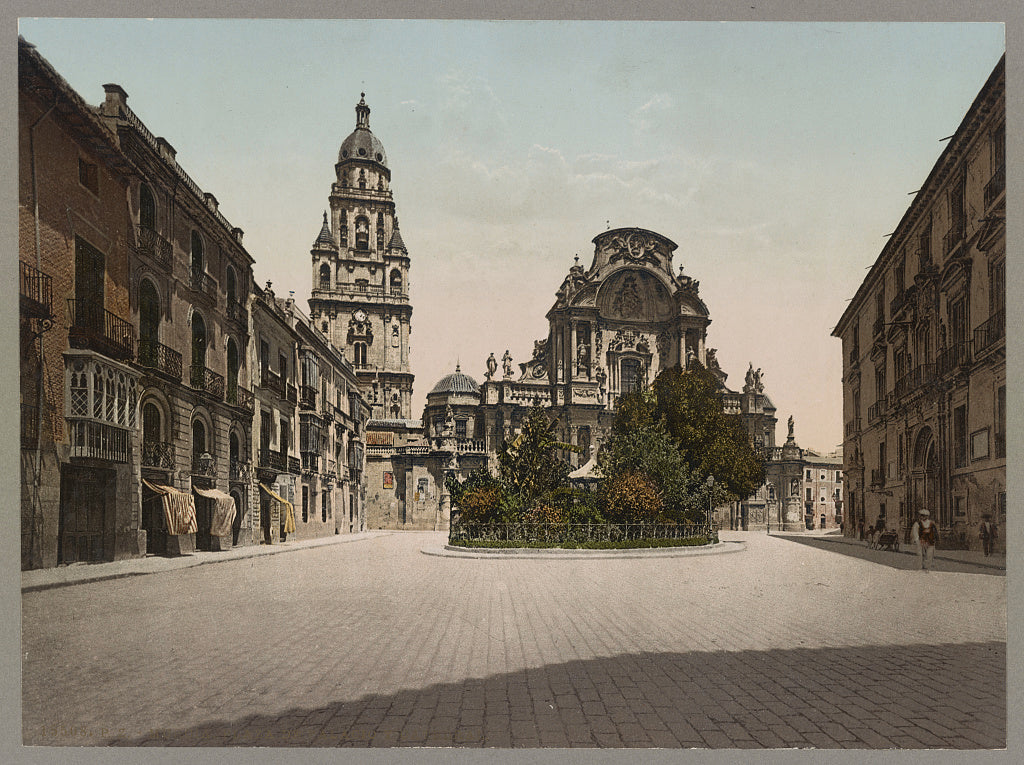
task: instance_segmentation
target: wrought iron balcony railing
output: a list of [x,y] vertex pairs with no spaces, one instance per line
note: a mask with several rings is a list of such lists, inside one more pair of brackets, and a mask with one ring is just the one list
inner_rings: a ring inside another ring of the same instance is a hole
[[897,382],[892,393],[894,401],[901,401],[928,383],[934,380],[934,364],[922,364],[915,369],[901,377]]
[[984,191],[984,204],[986,209],[992,206],[1005,189],[1005,164],[997,169],[990,180],[986,185]]
[[225,378],[200,364],[193,364],[190,368],[190,387],[196,390],[204,392],[212,396],[217,399],[223,399],[225,390]]
[[33,318],[50,319],[52,315],[52,278],[48,275],[24,262],[20,262],[19,273],[20,301],[20,311],[23,316]]
[[255,412],[255,398],[254,393],[236,384],[227,386],[227,403],[237,407],[251,414]]
[[850,366],[855,366],[859,364],[860,352],[859,346],[855,346],[850,350],[849,357],[849,362]]
[[286,384],[286,400],[290,403],[295,405],[298,401],[298,393],[296,385]]
[[285,397],[284,384],[280,376],[268,368],[261,369],[261,386],[277,396],[279,398],[283,400]]
[[965,240],[965,226],[962,220],[953,224],[948,232],[943,236],[943,253],[944,257],[948,257]]
[[136,228],[136,251],[147,256],[165,269],[169,270],[171,266],[173,249],[171,243],[151,227],[139,225]]
[[875,404],[868,408],[867,416],[869,422],[873,422],[885,416],[888,408],[886,399],[883,396],[877,400]]
[[192,267],[190,270],[190,285],[193,290],[214,298],[216,294],[216,283],[210,275],[200,268]]
[[884,317],[880,314],[873,323],[872,328],[873,336],[878,336],[882,334],[884,327]]
[[302,463],[300,459],[294,456],[288,455],[287,460],[288,468],[288,472],[298,475],[302,473]]
[[72,347],[93,350],[114,359],[128,360],[134,357],[135,336],[133,326],[127,321],[107,310],[101,304],[69,298],[68,303],[71,325],[69,331],[69,341]]
[[182,375],[182,355],[173,349],[154,340],[141,340],[138,349],[138,364],[142,367],[157,371],[180,382]]
[[903,308],[906,303],[906,290],[901,290],[890,302],[890,316],[895,318]]
[[319,472],[319,455],[315,453],[305,452],[301,455],[302,470],[305,472]]
[[935,373],[937,377],[942,377],[970,364],[971,358],[971,345],[969,341],[955,343],[940,351],[936,358],[935,365]]
[[974,347],[975,355],[979,356],[1000,340],[1004,339],[1005,335],[1005,311],[999,311],[994,314],[974,331]]
[[871,469],[871,475],[870,482],[872,486],[885,486],[885,472],[883,468]]
[[259,467],[280,472],[286,472],[287,468],[287,455],[275,450],[267,449],[260,449]]
[[174,468],[175,450],[174,443],[151,440],[144,440],[142,444],[142,466],[169,470]]
[[227,305],[227,317],[231,320],[237,321],[243,323],[247,322],[247,311],[243,305],[237,300],[228,300]]
[[252,468],[251,464],[247,461],[237,459],[229,461],[229,480],[238,482],[251,480]]
[[854,418],[846,423],[845,428],[845,433],[846,437],[850,437],[860,432],[861,428],[861,422],[860,418]]
[[193,476],[212,477],[216,476],[216,459],[208,454],[192,454],[192,466],[191,471]]

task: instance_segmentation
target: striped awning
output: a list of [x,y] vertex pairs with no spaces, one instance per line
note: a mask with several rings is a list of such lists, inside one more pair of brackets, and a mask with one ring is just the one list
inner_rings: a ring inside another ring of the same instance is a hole
[[184,492],[172,487],[154,484],[143,478],[143,484],[150,489],[161,496],[167,528],[167,533],[171,535],[180,535],[198,532],[195,514],[194,498],[190,493]]
[[216,501],[211,523],[210,534],[215,536],[224,537],[231,535],[231,527],[237,512],[235,501],[233,497],[217,489],[201,489],[193,486],[193,491],[200,496]]
[[260,488],[268,494],[273,499],[282,505],[282,509],[284,521],[282,530],[286,533],[291,533],[295,532],[294,510],[292,504],[288,501],[284,499],[264,484],[260,482]]

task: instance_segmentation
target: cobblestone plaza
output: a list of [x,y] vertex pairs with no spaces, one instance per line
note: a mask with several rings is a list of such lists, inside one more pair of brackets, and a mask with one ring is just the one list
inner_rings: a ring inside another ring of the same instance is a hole
[[1006,580],[1000,569],[939,560],[931,574],[913,570],[911,557],[872,552],[848,545],[802,544],[776,536],[722,532],[723,540],[744,548],[733,554],[665,557],[464,559],[421,554],[444,544],[441,534],[403,532],[145,575],[23,592],[23,732],[25,744],[201,746],[821,748],[1003,748],[1006,741]]

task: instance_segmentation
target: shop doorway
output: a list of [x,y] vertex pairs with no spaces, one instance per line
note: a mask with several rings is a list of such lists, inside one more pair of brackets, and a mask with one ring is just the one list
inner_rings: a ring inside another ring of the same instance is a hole
[[113,471],[65,465],[61,473],[61,482],[58,557],[59,563],[90,562],[100,562],[108,559],[105,530],[108,511],[113,502],[114,476]]

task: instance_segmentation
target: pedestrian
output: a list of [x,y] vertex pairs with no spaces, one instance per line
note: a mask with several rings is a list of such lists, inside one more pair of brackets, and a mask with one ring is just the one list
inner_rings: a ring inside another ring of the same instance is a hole
[[862,517],[858,523],[858,535],[860,541],[864,541],[865,537],[865,530],[864,521]]
[[874,547],[875,531],[874,525],[872,525],[867,528],[866,535],[869,547]]
[[930,512],[926,509],[920,511],[918,521],[914,523],[911,533],[911,543],[917,545],[919,567],[927,572],[931,569],[934,551],[938,536],[937,526],[930,520]]
[[985,513],[982,517],[982,521],[979,532],[985,556],[990,556],[993,551],[994,545],[998,535],[996,524],[992,522],[990,513]]

